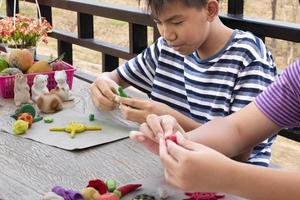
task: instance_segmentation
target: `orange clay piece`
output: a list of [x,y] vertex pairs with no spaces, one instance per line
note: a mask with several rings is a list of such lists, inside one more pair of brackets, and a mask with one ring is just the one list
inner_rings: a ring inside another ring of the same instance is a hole
[[28,122],[29,128],[30,128],[33,122],[33,118],[31,114],[27,113],[21,113],[18,117],[18,118],[16,119],[21,120]]
[[49,131],[63,131],[69,133],[71,138],[74,138],[77,133],[80,133],[86,131],[92,131],[101,130],[103,129],[99,126],[97,125],[90,126],[86,126],[80,123],[74,122],[70,122],[70,123],[65,126],[67,127],[54,127],[49,129]]

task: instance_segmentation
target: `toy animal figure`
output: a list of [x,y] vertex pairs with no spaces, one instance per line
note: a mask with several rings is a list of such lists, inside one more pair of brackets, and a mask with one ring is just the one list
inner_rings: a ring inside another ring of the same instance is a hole
[[41,112],[46,113],[54,113],[63,109],[62,100],[56,94],[46,93],[48,94],[43,94],[38,97],[36,102],[38,107],[39,108]]
[[63,101],[69,101],[74,99],[70,97],[69,94],[66,93],[65,90],[57,87],[53,89],[50,91],[50,93],[55,94]]
[[55,71],[55,73],[54,77],[57,84],[57,86],[56,87],[63,90],[65,93],[65,97],[67,98],[64,98],[66,101],[75,99],[73,98],[69,87],[67,83],[67,76],[65,71],[63,70],[59,71]]
[[49,93],[49,91],[47,87],[48,79],[48,75],[44,75],[40,74],[34,77],[33,84],[31,89],[32,95],[32,100],[36,102],[39,96],[43,95],[41,94],[45,94]]
[[24,103],[32,103],[30,96],[29,87],[27,83],[27,78],[25,75],[21,74],[17,74],[16,76],[15,74],[14,91],[14,101],[16,106],[19,106]]

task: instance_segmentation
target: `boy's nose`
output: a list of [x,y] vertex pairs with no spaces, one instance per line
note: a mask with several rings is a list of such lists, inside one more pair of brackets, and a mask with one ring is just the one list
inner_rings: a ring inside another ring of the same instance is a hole
[[172,41],[176,40],[177,37],[175,32],[167,29],[164,29],[163,31],[163,35],[164,39],[166,39],[168,41]]

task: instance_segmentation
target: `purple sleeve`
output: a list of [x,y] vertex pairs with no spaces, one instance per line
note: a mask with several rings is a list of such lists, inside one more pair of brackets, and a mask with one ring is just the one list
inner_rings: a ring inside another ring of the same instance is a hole
[[276,124],[281,127],[298,127],[300,123],[300,63],[299,59],[287,68],[281,76],[277,78],[273,84],[271,85],[254,100],[259,109],[271,120]]

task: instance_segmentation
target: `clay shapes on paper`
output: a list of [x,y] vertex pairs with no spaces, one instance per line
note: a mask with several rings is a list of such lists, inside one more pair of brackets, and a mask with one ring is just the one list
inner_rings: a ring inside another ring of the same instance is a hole
[[[72,93],[71,92],[68,84],[67,83],[67,75],[65,71],[63,70],[59,71],[55,71],[55,73],[54,77],[57,84],[56,88],[60,89],[62,91],[56,90],[53,92],[56,93],[61,97],[63,101],[67,101],[75,99],[72,97]],[[66,94],[63,94],[64,93]]]
[[41,94],[45,94],[49,93],[49,91],[47,87],[48,81],[48,75],[39,74],[34,77],[33,84],[31,89],[32,95],[32,100],[36,102],[39,96],[43,95]]
[[39,108],[41,112],[46,113],[54,113],[63,109],[62,101],[58,95],[50,93],[46,93],[48,94],[43,94],[38,97],[36,102],[38,107]]
[[21,74],[17,74],[15,75],[14,90],[14,101],[16,106],[19,106],[24,103],[32,103],[30,96],[29,87],[27,83],[27,78],[25,75]]

